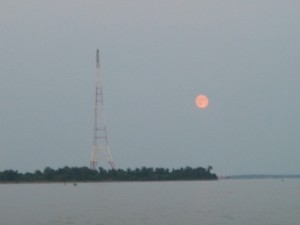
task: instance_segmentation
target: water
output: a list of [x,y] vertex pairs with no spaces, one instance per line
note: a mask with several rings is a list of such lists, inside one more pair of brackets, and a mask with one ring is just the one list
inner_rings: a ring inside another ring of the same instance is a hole
[[300,179],[288,179],[283,182],[276,179],[267,180],[232,180],[177,182],[127,182],[105,183],[79,183],[76,187],[72,183],[42,184],[0,184],[0,224],[7,225],[199,225],[300,225]]

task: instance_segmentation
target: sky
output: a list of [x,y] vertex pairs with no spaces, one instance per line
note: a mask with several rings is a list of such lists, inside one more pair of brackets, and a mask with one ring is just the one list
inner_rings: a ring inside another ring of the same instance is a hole
[[[192,0],[88,0],[48,0],[1,0],[0,8],[0,170],[11,169],[23,172],[41,170],[48,166],[55,168],[67,166],[89,166],[93,137],[96,61],[96,49],[100,49],[102,83],[109,145],[117,168],[155,167],[178,168],[187,166],[196,167],[213,166],[213,171],[219,175],[259,173],[274,174],[300,174],[300,142],[300,66],[299,62],[300,46],[300,2],[293,0],[284,1],[270,0],[236,1]],[[208,96],[210,104],[204,110],[195,106],[195,97],[201,94]],[[101,153],[99,166],[109,168]]]

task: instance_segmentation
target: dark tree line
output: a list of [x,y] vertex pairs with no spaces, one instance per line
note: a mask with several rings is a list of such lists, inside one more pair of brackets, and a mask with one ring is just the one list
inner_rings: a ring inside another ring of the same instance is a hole
[[49,167],[45,167],[44,171],[37,170],[33,173],[20,173],[17,171],[11,170],[7,170],[0,172],[0,182],[65,182],[72,181],[70,182],[79,181],[156,181],[179,180],[216,180],[217,178],[216,174],[211,173],[212,167],[210,166],[206,169],[201,167],[195,168],[187,167],[178,169],[154,168],[149,168],[145,167],[133,169],[129,168],[125,170],[121,169],[111,170],[107,170],[101,167],[97,170],[92,170],[87,167],[69,167],[65,166],[67,167],[60,168],[56,170]]

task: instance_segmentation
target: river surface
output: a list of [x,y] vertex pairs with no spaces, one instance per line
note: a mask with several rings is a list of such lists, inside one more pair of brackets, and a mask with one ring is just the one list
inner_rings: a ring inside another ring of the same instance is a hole
[[300,179],[266,179],[264,180],[230,180],[208,181],[162,182],[126,182],[104,183],[78,183],[76,187],[72,183],[34,184],[0,184],[0,225],[7,225],[300,225]]

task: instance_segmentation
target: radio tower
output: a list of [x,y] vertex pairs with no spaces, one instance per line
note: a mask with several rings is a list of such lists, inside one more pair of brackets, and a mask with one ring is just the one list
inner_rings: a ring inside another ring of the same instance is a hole
[[103,152],[106,159],[112,169],[115,169],[115,167],[110,151],[108,144],[107,131],[105,124],[104,109],[103,97],[100,73],[100,64],[99,51],[97,48],[96,55],[96,77],[95,100],[95,109],[94,128],[93,147],[90,164],[90,168],[95,170],[97,166],[99,152],[101,151]]

